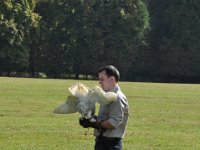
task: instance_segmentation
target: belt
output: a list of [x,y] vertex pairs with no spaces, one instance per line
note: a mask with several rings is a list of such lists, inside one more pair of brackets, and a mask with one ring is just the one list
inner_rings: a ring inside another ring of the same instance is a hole
[[98,136],[97,139],[107,141],[119,141],[123,138],[115,137],[108,137],[102,136]]
[[102,130],[99,135],[96,139],[97,140],[110,141],[118,141],[122,140],[122,138],[116,137],[109,137],[103,136],[103,132],[105,131]]

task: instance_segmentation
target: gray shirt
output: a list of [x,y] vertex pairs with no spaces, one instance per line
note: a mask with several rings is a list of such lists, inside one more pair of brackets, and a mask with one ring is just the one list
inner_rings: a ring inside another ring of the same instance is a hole
[[[124,136],[126,125],[127,124],[129,115],[128,110],[128,102],[126,97],[121,91],[119,86],[117,86],[110,92],[114,92],[117,93],[118,96],[116,101],[112,102],[109,104],[105,105],[101,105],[99,111],[98,117],[98,121],[108,120],[110,124],[115,128],[113,129],[108,129],[103,132],[103,136],[108,137],[116,137],[123,138]],[[94,135],[98,137],[101,131],[95,129],[94,131]]]

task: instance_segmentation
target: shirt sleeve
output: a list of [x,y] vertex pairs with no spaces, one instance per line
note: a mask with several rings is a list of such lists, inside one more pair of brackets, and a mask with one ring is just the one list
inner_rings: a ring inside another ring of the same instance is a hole
[[109,118],[108,120],[114,128],[118,128],[123,121],[125,110],[125,103],[123,102],[126,102],[126,99],[123,97],[118,96],[117,100],[111,103],[110,102],[109,114]]

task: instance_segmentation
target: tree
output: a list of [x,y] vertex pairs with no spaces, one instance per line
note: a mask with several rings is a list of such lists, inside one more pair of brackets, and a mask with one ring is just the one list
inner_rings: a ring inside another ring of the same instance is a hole
[[136,62],[139,55],[140,51],[145,50],[140,48],[147,44],[144,36],[148,29],[149,25],[149,21],[148,14],[146,6],[143,1],[137,0],[113,0],[109,1],[105,0],[97,0],[95,5],[94,10],[96,14],[96,21],[94,25],[94,37],[98,50],[97,56],[99,64],[98,65],[100,66],[108,64],[112,64],[118,67],[121,73],[123,79],[133,80],[133,72],[137,70],[135,70],[137,64]]
[[29,33],[33,28],[37,27],[40,18],[34,11],[35,4],[35,0],[22,0],[18,1],[6,0],[2,0],[0,3],[0,44],[1,42],[0,49],[0,71],[8,72],[15,71],[24,71],[28,68],[29,49],[28,47],[30,35]]
[[155,61],[153,65],[154,65],[154,76],[158,76],[163,77],[165,81],[193,82],[197,81],[199,77],[200,71],[200,61],[199,63],[200,51],[199,52],[200,45],[199,41],[200,35],[200,31],[199,27],[200,23],[200,14],[199,10],[200,8],[200,2],[197,0],[184,0],[186,1],[178,0],[171,1],[169,0],[162,1],[156,0],[152,1],[149,1],[152,31],[152,35],[151,46],[152,55]]
[[144,35],[148,27],[148,13],[145,4],[139,0],[113,0],[109,1],[105,0],[76,0],[72,1],[66,0],[54,0],[50,1],[42,1],[38,3],[37,12],[42,16],[40,30],[41,28],[40,35],[41,41],[45,41],[44,52],[45,68],[49,76],[55,77],[59,77],[63,74],[69,74],[74,73],[77,79],[80,74],[86,75],[96,75],[97,68],[103,65],[112,64],[117,66],[120,70],[124,78],[128,77],[131,79],[132,74],[129,70],[133,69],[132,65],[135,65],[136,58],[141,50],[144,50],[143,45],[146,43]]
[[74,9],[71,5],[77,1],[57,0],[53,0],[55,1],[40,1],[37,6],[37,11],[42,17],[40,24],[39,38],[40,43],[42,41],[41,45],[42,49],[42,60],[44,63],[44,70],[50,78],[51,77],[56,77],[56,78],[65,76],[72,73],[72,64],[73,60],[74,46],[76,46],[76,41],[74,33],[76,32],[72,24],[73,20],[71,17],[74,13]]

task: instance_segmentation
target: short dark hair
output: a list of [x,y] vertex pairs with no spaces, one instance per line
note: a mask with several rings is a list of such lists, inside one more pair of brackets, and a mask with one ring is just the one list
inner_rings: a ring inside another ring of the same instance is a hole
[[120,74],[116,67],[115,67],[111,65],[107,65],[109,66],[105,66],[99,69],[98,72],[99,73],[103,71],[105,71],[107,76],[110,77],[110,76],[114,76],[116,81],[117,82],[118,82],[120,78]]

